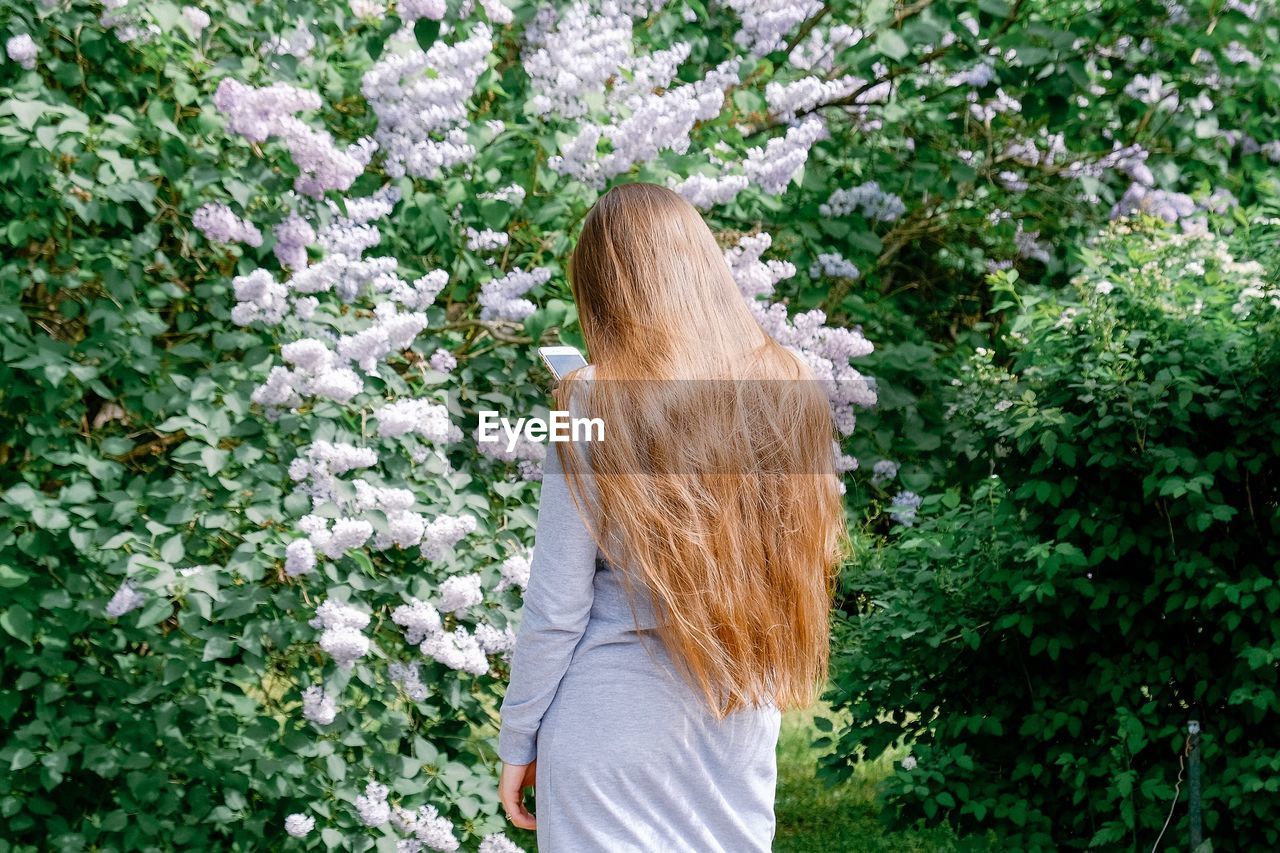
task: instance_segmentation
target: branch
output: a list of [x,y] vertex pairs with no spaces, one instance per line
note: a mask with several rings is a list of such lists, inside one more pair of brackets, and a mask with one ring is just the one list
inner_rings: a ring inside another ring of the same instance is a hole
[[188,436],[184,429],[177,432],[163,435],[148,442],[138,445],[128,452],[114,456],[115,460],[126,463],[140,459],[147,456],[162,454],[174,445],[186,440]]

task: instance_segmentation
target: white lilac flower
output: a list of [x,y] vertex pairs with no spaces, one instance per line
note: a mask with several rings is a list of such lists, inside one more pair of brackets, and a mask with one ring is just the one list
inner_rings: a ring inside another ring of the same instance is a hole
[[425,849],[448,852],[459,850],[460,843],[454,834],[452,822],[441,816],[434,806],[426,805],[413,812],[397,808],[393,811],[391,820],[396,829],[413,837],[399,841],[397,848],[398,853],[420,853]]
[[411,282],[406,282],[394,276],[381,276],[373,281],[375,293],[385,293],[402,306],[408,309],[419,311],[431,305],[448,283],[448,273],[443,270],[435,270]]
[[1052,258],[1050,246],[1039,239],[1039,231],[1027,231],[1023,229],[1023,225],[1019,221],[1014,237],[1014,242],[1020,256],[1047,264]]
[[[676,85],[659,91],[644,91],[627,98],[625,104],[605,123],[585,123],[580,126],[578,134],[560,147],[559,153],[547,161],[551,169],[598,188],[602,188],[608,178],[629,171],[634,165],[654,161],[664,150],[685,154],[691,143],[690,134],[696,122],[717,117],[723,105],[725,90],[739,81],[740,60],[732,59],[718,65],[698,81]],[[603,154],[597,149],[601,140],[610,142],[610,150]]]
[[726,253],[726,260],[754,316],[768,334],[803,360],[828,395],[837,429],[843,435],[851,434],[856,420],[855,409],[875,405],[876,395],[874,383],[849,364],[851,359],[869,354],[873,348],[858,329],[826,327],[824,312],[814,310],[791,317],[784,304],[764,302],[756,297],[772,293],[775,282],[795,274],[794,266],[784,262],[761,262],[759,258],[770,239],[766,233],[741,239],[738,246]]
[[765,97],[771,114],[783,121],[791,121],[799,114],[808,113],[820,106],[851,96],[867,82],[851,75],[829,80],[816,76],[811,76],[787,83],[772,81],[765,85]]
[[403,548],[407,548],[419,545],[426,529],[426,520],[420,513],[403,510],[386,513],[387,528],[386,532],[380,532],[375,536],[374,547],[378,550],[385,550],[393,545]]
[[479,4],[483,8],[491,23],[501,26],[505,26],[514,20],[514,12],[499,0],[479,0]]
[[526,192],[524,188],[518,184],[513,183],[497,190],[479,193],[478,198],[482,199],[499,201],[515,207],[523,203],[526,196]]
[[546,283],[550,279],[551,271],[547,268],[539,267],[528,271],[518,268],[513,269],[502,277],[490,280],[482,284],[478,300],[481,307],[481,320],[504,320],[518,322],[533,314],[536,309],[534,303],[523,297],[533,287]]
[[331,529],[318,531],[309,536],[314,548],[330,559],[337,560],[348,552],[362,547],[373,534],[372,524],[364,519],[342,518],[335,520]]
[[475,675],[483,675],[489,671],[489,664],[485,653],[476,640],[464,627],[458,626],[451,632],[436,632],[427,636],[419,646],[423,654],[449,668]]
[[314,628],[332,629],[339,627],[348,627],[356,629],[362,629],[368,625],[371,619],[370,615],[352,606],[331,600],[327,600],[317,607],[315,617],[307,623]]
[[997,174],[997,181],[1007,190],[1014,192],[1025,192],[1029,187],[1029,182],[1016,172],[1011,170],[1003,170]]
[[445,0],[399,0],[397,8],[402,20],[412,22],[420,19],[441,20],[447,8]]
[[262,44],[259,51],[264,57],[290,55],[306,64],[311,60],[310,55],[316,45],[316,37],[304,23],[300,24],[272,37]]
[[267,325],[277,325],[283,320],[288,308],[288,288],[277,282],[268,270],[260,268],[246,275],[235,276],[232,283],[234,294],[237,303],[232,310],[231,319],[237,325],[246,326],[256,322],[261,322]]
[[1179,99],[1175,86],[1165,84],[1159,73],[1148,76],[1140,74],[1135,75],[1129,83],[1124,87],[1124,94],[1145,104],[1152,105],[1158,105],[1171,110],[1177,107]]
[[306,371],[317,371],[325,369],[334,363],[336,355],[325,342],[312,338],[304,338],[289,343],[281,347],[281,356],[287,362]]
[[895,495],[887,512],[894,521],[904,526],[913,526],[916,519],[918,509],[922,502],[922,497],[912,492],[904,490]]
[[829,72],[833,69],[836,57],[844,48],[855,45],[861,41],[865,35],[863,31],[845,24],[836,24],[827,31],[818,26],[811,30],[808,36],[798,44],[789,56],[790,64],[801,70]]
[[6,43],[6,52],[10,60],[16,62],[24,69],[31,70],[35,68],[38,49],[30,34],[19,34],[9,38]]
[[874,464],[873,469],[872,483],[876,485],[881,485],[897,477],[899,469],[899,463],[888,459],[878,461]]
[[617,75],[620,67],[630,56],[633,46],[631,17],[615,3],[603,3],[595,7],[584,0],[579,0],[560,10],[549,4],[542,6],[526,28],[522,64],[531,82],[529,108],[535,115],[574,118],[586,113],[589,95],[604,95],[606,82]]
[[799,125],[790,127],[784,136],[772,139],[764,146],[749,149],[743,167],[749,180],[767,193],[774,195],[783,193],[792,180],[807,161],[810,149],[818,141],[828,135],[825,124],[818,118],[808,117]]
[[976,89],[984,87],[996,79],[997,75],[994,63],[990,58],[986,57],[964,70],[955,73],[946,78],[945,85],[949,87],[967,86]]
[[271,369],[266,382],[256,388],[251,395],[251,402],[273,409],[298,407],[302,402],[302,398],[294,384],[294,373],[284,367],[276,366]]
[[669,179],[669,187],[696,207],[705,210],[720,204],[725,204],[735,199],[739,193],[749,186],[749,179],[744,175],[724,175],[715,177],[697,174],[680,181],[673,178]]
[[749,300],[772,294],[778,282],[794,276],[796,272],[795,265],[787,261],[773,260],[761,261],[762,254],[772,245],[771,235],[762,232],[754,235],[747,235],[740,238],[737,244],[724,252],[724,258],[743,296]]
[[429,696],[429,689],[421,679],[417,662],[409,665],[394,662],[388,666],[388,675],[394,683],[400,686],[411,700],[418,702],[424,701]]
[[487,655],[505,655],[510,653],[514,648],[516,636],[510,625],[500,629],[488,623],[480,623],[475,626],[474,635],[478,644]]
[[367,826],[374,827],[385,825],[391,818],[391,809],[386,799],[389,792],[388,786],[375,782],[368,782],[364,794],[356,797],[354,803],[360,822]]
[[1233,40],[1227,44],[1223,52],[1227,60],[1234,65],[1244,65],[1253,70],[1259,69],[1263,61],[1251,50],[1237,41]]
[[338,403],[347,403],[363,390],[363,382],[350,368],[338,368],[326,371],[315,377],[309,384],[310,392],[316,396],[331,400]]
[[351,668],[356,662],[370,651],[370,639],[356,629],[348,627],[337,627],[323,632],[319,641],[320,648],[330,655],[339,666],[345,669]]
[[285,574],[292,577],[308,574],[314,570],[317,562],[313,544],[307,539],[298,539],[290,542],[286,549]]
[[452,372],[456,368],[458,363],[456,357],[446,349],[438,348],[432,355],[429,360],[429,366],[434,370],[438,372],[447,374]]
[[379,21],[385,18],[387,10],[387,4],[378,0],[352,0],[349,4],[353,16],[364,21]]
[[142,17],[132,9],[126,9],[130,0],[101,0],[104,11],[99,18],[100,25],[111,30],[120,42],[145,44],[162,32],[156,23],[144,23]]
[[321,726],[330,725],[336,718],[338,710],[335,699],[326,692],[322,686],[314,685],[305,689],[302,694],[303,706],[303,717],[307,720]]
[[485,836],[478,848],[478,853],[524,853],[524,851],[502,833],[497,833]]
[[191,6],[183,6],[181,12],[184,18],[194,35],[198,38],[201,34],[211,23],[211,18],[205,11],[197,7]]
[[819,0],[724,0],[723,4],[737,13],[743,24],[735,35],[734,41],[754,56],[762,57],[782,48],[787,38],[803,22],[824,8]]
[[456,615],[481,603],[483,599],[481,575],[477,573],[463,576],[457,576],[449,577],[441,583],[439,588],[440,604],[440,610]]
[[285,829],[288,835],[297,838],[302,838],[306,836],[314,829],[315,823],[314,817],[300,813],[295,813],[287,816],[285,820]]
[[404,629],[407,643],[417,646],[426,636],[442,631],[442,620],[436,608],[428,603],[413,597],[409,603],[398,606],[392,611],[392,621]]
[[996,116],[1006,113],[1020,113],[1022,106],[1020,101],[1008,95],[1008,94],[998,87],[993,98],[984,102],[979,101],[976,90],[970,92],[970,114],[979,122],[984,124],[992,121]]
[[820,253],[817,257],[815,262],[810,268],[810,278],[826,277],[837,278],[858,279],[861,274],[859,269],[851,262],[838,253]]
[[1111,219],[1117,219],[1139,211],[1162,219],[1172,224],[1191,216],[1196,212],[1197,207],[1193,199],[1186,194],[1151,188],[1135,182],[1127,190],[1111,211]]
[[[411,27],[405,27],[392,36],[382,57],[362,77],[361,91],[379,120],[374,138],[385,157],[382,167],[390,178],[409,176],[431,179],[439,178],[445,169],[472,160],[478,151],[467,139],[467,103],[480,75],[487,69],[486,60],[493,46],[492,32],[486,24],[474,26],[467,38],[451,44],[439,39],[425,53],[415,44]],[[399,12],[406,21],[404,8]]]
[[527,587],[531,569],[531,559],[528,552],[517,552],[504,560],[500,567],[501,579],[494,590],[500,592],[509,587],[513,586],[522,590]]
[[323,103],[318,94],[283,83],[257,88],[244,85],[227,76],[219,84],[213,98],[214,106],[226,117],[228,130],[244,137],[251,142],[263,142],[271,136],[279,133],[283,120],[299,112],[320,109]]
[[317,440],[299,450],[299,455],[290,463],[289,472],[291,479],[300,483],[307,481],[301,488],[318,504],[337,500],[337,477],[354,470],[374,467],[378,462],[378,455],[372,448],[355,446],[347,443]]
[[855,409],[873,407],[877,396],[874,383],[850,365],[850,359],[870,354],[873,348],[858,329],[825,326],[826,315],[817,309],[789,317],[785,305],[755,301],[749,304],[755,316],[767,333],[792,351],[808,365],[816,380],[826,392],[831,403],[834,422],[840,435],[850,435],[856,422]]
[[364,479],[357,479],[352,481],[356,494],[355,499],[349,503],[360,511],[374,509],[392,512],[409,510],[416,501],[414,493],[409,489],[393,487],[379,487]]
[[292,300],[294,316],[300,320],[307,321],[312,320],[319,305],[319,301],[316,297],[310,296],[294,296]]
[[474,517],[467,515],[461,516],[441,515],[432,521],[424,534],[421,548],[423,556],[430,561],[444,559],[459,541],[477,529],[477,523]]
[[376,373],[378,363],[392,354],[409,348],[428,323],[426,315],[420,312],[399,312],[391,302],[381,302],[375,309],[375,319],[373,323],[355,334],[344,335],[339,338],[336,349],[339,356],[348,361],[356,362],[366,374],[372,375]]
[[118,618],[142,606],[146,600],[146,596],[135,589],[130,581],[126,580],[118,588],[106,606],[105,613],[108,618]]
[[226,117],[228,129],[256,143],[275,137],[281,138],[300,173],[295,179],[295,191],[313,198],[320,198],[326,190],[346,190],[364,170],[374,152],[371,142],[363,139],[339,150],[329,132],[316,129],[295,117],[298,112],[318,109],[323,105],[319,95],[281,82],[261,88],[247,86],[227,76],[220,82],[213,99],[215,107]]
[[510,241],[507,233],[490,229],[478,230],[468,225],[465,230],[467,240],[466,245],[468,251],[472,253],[494,251],[506,247]]
[[262,246],[263,238],[259,229],[247,220],[237,216],[230,207],[222,203],[210,202],[199,207],[192,216],[192,224],[198,230],[211,242],[227,244],[241,242],[253,247]]
[[273,251],[282,266],[291,269],[301,269],[307,265],[306,247],[314,243],[317,238],[314,228],[304,219],[296,213],[292,213],[272,229],[276,240]]
[[[381,407],[373,414],[378,423],[378,436],[393,438],[414,434],[433,442],[444,443],[459,441],[462,437],[461,430],[450,420],[448,408],[425,399],[410,399],[392,402]],[[433,355],[433,369],[437,369]]]
[[910,771],[915,769],[917,765],[917,759],[913,755],[908,755],[903,758],[901,763],[904,770]]
[[895,221],[907,210],[902,199],[894,194],[883,192],[876,181],[868,181],[860,185],[847,189],[838,189],[818,208],[823,216],[835,217],[847,215],[856,211],[868,219],[883,221]]

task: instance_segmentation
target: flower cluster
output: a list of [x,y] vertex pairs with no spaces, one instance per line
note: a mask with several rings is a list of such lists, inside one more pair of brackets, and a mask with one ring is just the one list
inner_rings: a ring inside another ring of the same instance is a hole
[[835,217],[844,216],[857,212],[866,219],[891,222],[897,220],[906,210],[903,200],[895,194],[883,192],[876,181],[869,181],[852,188],[835,190],[820,208],[822,215]]
[[323,630],[318,644],[342,668],[349,669],[358,660],[368,653],[371,646],[369,638],[362,633],[370,621],[370,615],[353,607],[327,599],[317,608],[315,617],[308,623],[314,628]]
[[26,70],[31,70],[35,68],[38,49],[30,34],[21,34],[10,37],[6,42],[6,52],[9,59],[17,63]]
[[238,216],[226,204],[211,202],[200,207],[192,216],[192,223],[209,241],[225,244],[242,242],[252,247],[262,246],[263,238],[258,228],[249,221]]

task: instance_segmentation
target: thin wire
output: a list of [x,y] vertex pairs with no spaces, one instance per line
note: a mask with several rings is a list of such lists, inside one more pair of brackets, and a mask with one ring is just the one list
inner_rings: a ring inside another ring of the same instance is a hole
[[1191,746],[1191,736],[1188,734],[1184,747],[1183,753],[1179,755],[1179,771],[1177,779],[1175,783],[1175,790],[1173,800],[1167,817],[1163,827],[1155,842],[1152,849],[1152,853],[1155,853],[1164,835],[1170,824],[1179,798],[1181,782],[1185,765],[1184,760],[1186,755],[1190,752]]

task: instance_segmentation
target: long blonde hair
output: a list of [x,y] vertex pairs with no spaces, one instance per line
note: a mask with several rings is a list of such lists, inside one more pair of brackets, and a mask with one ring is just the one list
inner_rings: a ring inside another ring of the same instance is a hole
[[[649,592],[658,621],[657,632],[680,671],[718,716],[770,701],[783,710],[811,705],[826,679],[829,659],[829,610],[846,528],[833,454],[834,430],[829,402],[804,362],[769,336],[752,315],[713,236],[697,211],[677,193],[653,184],[619,185],[602,196],[587,215],[569,265],[571,286],[594,372],[585,395],[590,415],[604,420],[606,436],[587,450],[595,486],[589,499],[582,483],[582,461],[571,444],[557,444],[575,498],[605,556],[620,569],[634,612],[637,583]],[[571,374],[557,390],[563,407],[581,376]]]

